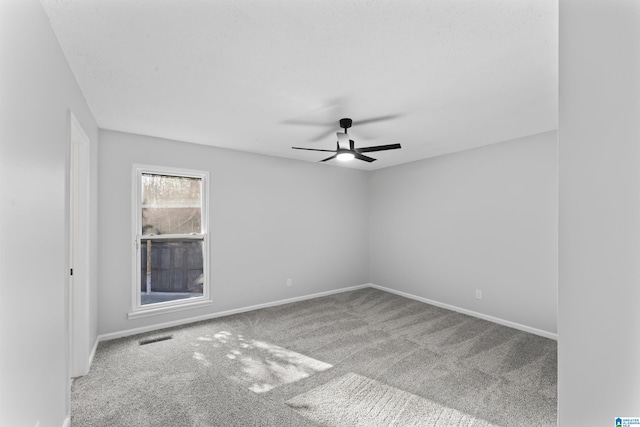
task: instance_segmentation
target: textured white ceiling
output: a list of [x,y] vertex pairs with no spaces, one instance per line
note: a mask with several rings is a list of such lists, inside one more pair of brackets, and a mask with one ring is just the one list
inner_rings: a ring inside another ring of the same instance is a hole
[[[358,146],[401,143],[403,149],[370,154],[377,162],[332,163],[363,169],[375,169],[538,133],[557,128],[558,0],[77,0],[42,0],[44,8],[99,126],[98,127],[316,162],[328,153],[292,150],[290,146],[335,149],[339,118],[350,117],[355,123],[349,133]],[[399,116],[391,120],[357,126],[357,121],[382,116]]]

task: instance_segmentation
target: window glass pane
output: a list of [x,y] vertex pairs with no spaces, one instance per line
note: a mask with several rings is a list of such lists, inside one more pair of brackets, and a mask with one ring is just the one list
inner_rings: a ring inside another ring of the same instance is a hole
[[165,240],[153,240],[142,238],[140,254],[141,258],[141,305],[203,296],[204,273],[203,268],[203,240],[198,240],[173,238]]
[[142,235],[149,235],[202,233],[201,220],[202,180],[198,178],[193,178],[152,174],[142,174]]

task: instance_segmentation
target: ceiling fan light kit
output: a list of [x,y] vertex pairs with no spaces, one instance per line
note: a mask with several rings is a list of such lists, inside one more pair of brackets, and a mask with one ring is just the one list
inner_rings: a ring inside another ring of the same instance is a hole
[[353,153],[344,151],[346,152],[341,152],[337,154],[336,158],[340,161],[350,161],[354,159],[355,157]]
[[[349,161],[355,159],[373,163],[376,159],[363,155],[362,153],[388,150],[401,148],[401,144],[392,144],[386,145],[356,148],[354,141],[349,138],[347,130],[352,126],[353,121],[349,118],[344,118],[339,121],[340,126],[345,132],[337,132],[338,140],[336,150],[317,149],[297,147],[292,147],[292,149],[326,152],[331,152],[336,154],[319,161],[324,162],[334,159],[341,161]],[[396,116],[387,116],[375,120],[383,119],[393,118]],[[365,120],[360,123],[372,122],[373,120]]]

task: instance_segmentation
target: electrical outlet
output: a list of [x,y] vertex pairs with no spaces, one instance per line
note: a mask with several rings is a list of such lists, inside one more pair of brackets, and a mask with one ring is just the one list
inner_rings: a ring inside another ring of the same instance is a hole
[[476,290],[476,299],[482,299],[482,291],[480,290]]
[[287,288],[288,287],[292,286],[292,279],[290,278],[288,278],[286,284]]

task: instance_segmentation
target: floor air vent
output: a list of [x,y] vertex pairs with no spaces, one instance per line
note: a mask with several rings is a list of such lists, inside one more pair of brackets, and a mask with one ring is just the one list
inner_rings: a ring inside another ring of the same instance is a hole
[[144,339],[139,341],[139,345],[145,345],[153,343],[173,339],[172,335],[166,335],[166,336]]

